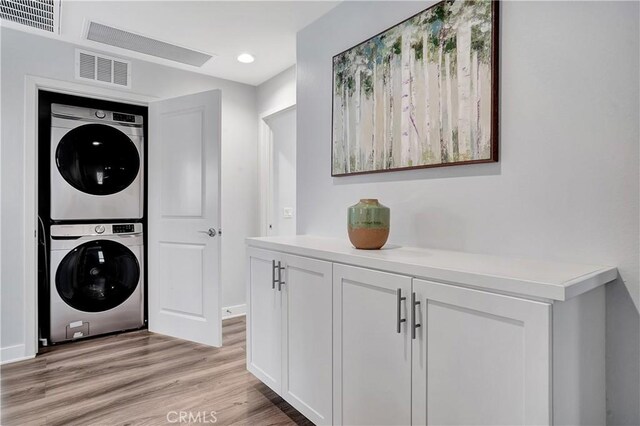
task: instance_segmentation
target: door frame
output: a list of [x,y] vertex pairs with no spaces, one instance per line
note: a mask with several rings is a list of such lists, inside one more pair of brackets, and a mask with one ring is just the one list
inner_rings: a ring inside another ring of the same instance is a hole
[[148,107],[149,103],[159,98],[133,92],[116,90],[87,84],[82,84],[30,75],[26,75],[25,79],[23,168],[25,221],[24,226],[24,286],[23,290],[24,298],[24,347],[23,356],[7,360],[9,362],[35,357],[38,349],[38,239],[37,235],[38,227],[38,170],[37,166],[38,150],[38,90],[44,90],[58,93],[144,106]]
[[271,209],[271,202],[273,194],[273,132],[267,121],[281,113],[290,111],[296,108],[296,101],[290,103],[286,103],[280,106],[262,113],[259,117],[258,132],[259,136],[258,147],[259,210],[260,230],[260,236],[267,236]]

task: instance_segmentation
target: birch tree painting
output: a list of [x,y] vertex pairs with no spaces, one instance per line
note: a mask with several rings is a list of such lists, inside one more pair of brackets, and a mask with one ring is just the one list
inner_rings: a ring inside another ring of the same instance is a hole
[[493,49],[492,38],[494,12],[491,0],[461,1],[448,0],[437,4],[394,27],[333,58],[333,120],[332,175],[338,175],[484,161],[495,161],[494,151],[496,135],[492,135],[496,118],[492,114],[494,92],[492,86]]

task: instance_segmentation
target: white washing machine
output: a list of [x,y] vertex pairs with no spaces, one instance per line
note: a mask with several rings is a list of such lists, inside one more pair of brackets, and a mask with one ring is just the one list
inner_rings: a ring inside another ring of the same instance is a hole
[[51,163],[50,174],[51,196],[51,220],[128,219],[137,219],[143,217],[143,145],[144,141],[142,116],[94,109],[51,104]]
[[51,225],[50,254],[51,273],[50,284],[50,341],[54,343],[112,332],[139,328],[144,325],[143,246],[142,224],[138,223]]

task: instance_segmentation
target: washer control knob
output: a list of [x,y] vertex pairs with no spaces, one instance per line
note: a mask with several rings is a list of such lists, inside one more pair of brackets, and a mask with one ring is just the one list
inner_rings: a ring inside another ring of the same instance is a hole
[[106,113],[105,112],[101,110],[97,110],[95,113],[95,116],[100,119],[102,119],[106,117]]
[[103,225],[97,225],[95,228],[95,232],[98,234],[103,234],[105,231],[105,226]]

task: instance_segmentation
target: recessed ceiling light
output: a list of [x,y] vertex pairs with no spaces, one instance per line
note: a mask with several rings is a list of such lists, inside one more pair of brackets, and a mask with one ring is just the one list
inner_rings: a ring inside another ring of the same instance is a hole
[[251,54],[245,53],[241,54],[237,57],[237,59],[238,61],[242,63],[250,63],[254,62],[255,59]]

